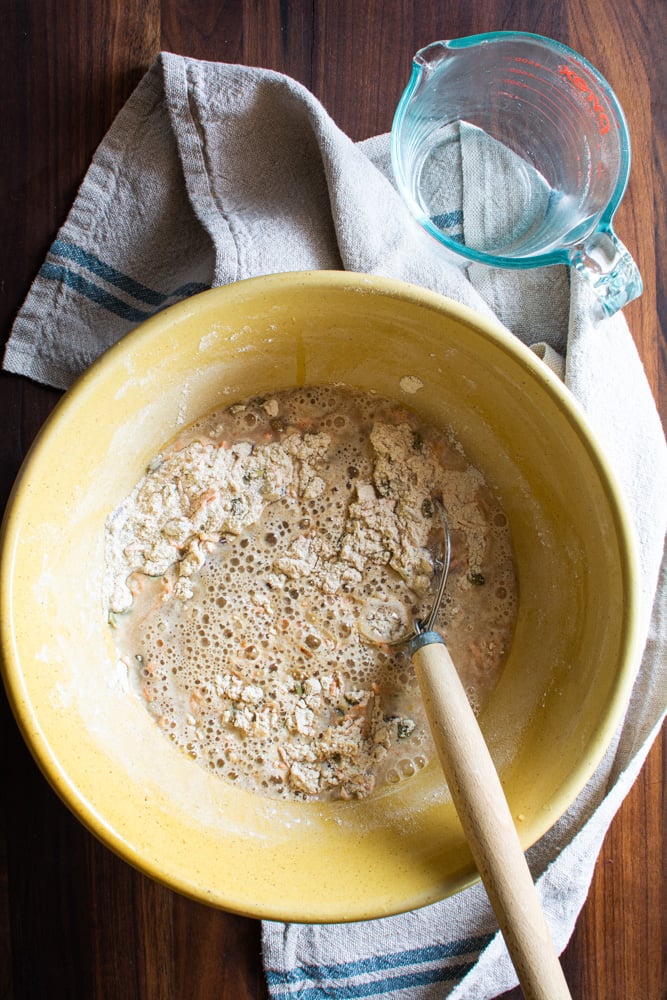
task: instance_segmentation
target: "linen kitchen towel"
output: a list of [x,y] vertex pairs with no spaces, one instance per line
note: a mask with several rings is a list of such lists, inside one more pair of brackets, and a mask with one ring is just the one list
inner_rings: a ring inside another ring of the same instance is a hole
[[[377,273],[424,285],[498,319],[560,374],[585,410],[627,497],[640,543],[645,652],[626,717],[593,778],[560,821],[527,854],[558,950],[565,947],[584,901],[605,831],[635,778],[664,719],[666,680],[665,570],[661,568],[667,518],[667,448],[646,377],[623,315],[596,319],[595,301],[582,279],[561,267],[518,272],[455,266],[414,222],[391,183],[387,136],[356,144],[341,132],[313,96],[294,80],[266,70],[197,61],[164,52],[139,84],[98,149],[68,217],[57,236],[17,318],[4,357],[5,369],[65,389],[95,358],[143,319],[200,289],[266,273],[325,268]],[[479,884],[443,902],[399,916],[351,924],[315,926],[264,922],[262,954],[272,999],[381,996],[402,1000],[486,1000],[516,985],[516,978],[483,888]],[[493,226],[493,210],[464,172],[452,178],[453,226]]]

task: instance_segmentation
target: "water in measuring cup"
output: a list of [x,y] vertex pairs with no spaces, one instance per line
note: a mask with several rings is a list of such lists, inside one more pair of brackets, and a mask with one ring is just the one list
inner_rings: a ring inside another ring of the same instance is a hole
[[575,197],[552,187],[542,173],[528,161],[478,127],[464,121],[455,121],[422,137],[422,153],[413,178],[413,193],[425,218],[451,239],[477,251],[508,258],[540,254],[581,237],[581,230],[590,228],[589,222],[581,223]]

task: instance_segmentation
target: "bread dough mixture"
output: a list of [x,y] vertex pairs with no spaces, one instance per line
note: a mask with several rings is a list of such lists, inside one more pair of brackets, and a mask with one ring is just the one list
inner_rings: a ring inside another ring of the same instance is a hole
[[135,687],[157,724],[184,752],[225,779],[262,794],[293,799],[354,798],[385,789],[422,769],[435,755],[414,672],[405,649],[394,645],[431,606],[444,537],[435,502],[443,502],[453,542],[447,594],[438,622],[474,707],[478,710],[497,680],[512,636],[516,607],[516,587],[508,522],[479,470],[471,465],[454,436],[424,425],[408,410],[375,395],[329,386],[299,388],[237,404],[197,421],[156,457],[133,492],[107,519],[105,599],[119,654]]

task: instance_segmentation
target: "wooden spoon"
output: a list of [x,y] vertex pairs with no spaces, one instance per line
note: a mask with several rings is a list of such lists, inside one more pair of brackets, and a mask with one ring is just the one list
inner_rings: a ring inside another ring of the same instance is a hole
[[445,535],[443,570],[434,604],[426,620],[415,624],[415,632],[407,639],[434,740],[452,798],[478,870],[489,897],[524,993],[527,1000],[572,1000],[552,940],[499,777],[476,718],[443,638],[433,627],[445,590],[451,545],[446,516],[442,505],[438,503]]

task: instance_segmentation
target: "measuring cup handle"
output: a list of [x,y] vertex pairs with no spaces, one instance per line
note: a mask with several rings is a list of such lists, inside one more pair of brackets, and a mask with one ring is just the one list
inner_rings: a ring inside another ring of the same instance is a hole
[[610,227],[595,233],[583,243],[574,248],[569,259],[576,270],[583,275],[593,288],[602,308],[604,315],[608,317],[612,315],[642,293],[643,285],[640,273],[628,250],[618,238]]
[[557,956],[500,780],[473,711],[450,655],[438,632],[424,632],[413,641],[410,649],[421,692],[446,780],[477,867],[490,899],[527,1000],[572,1000]]

